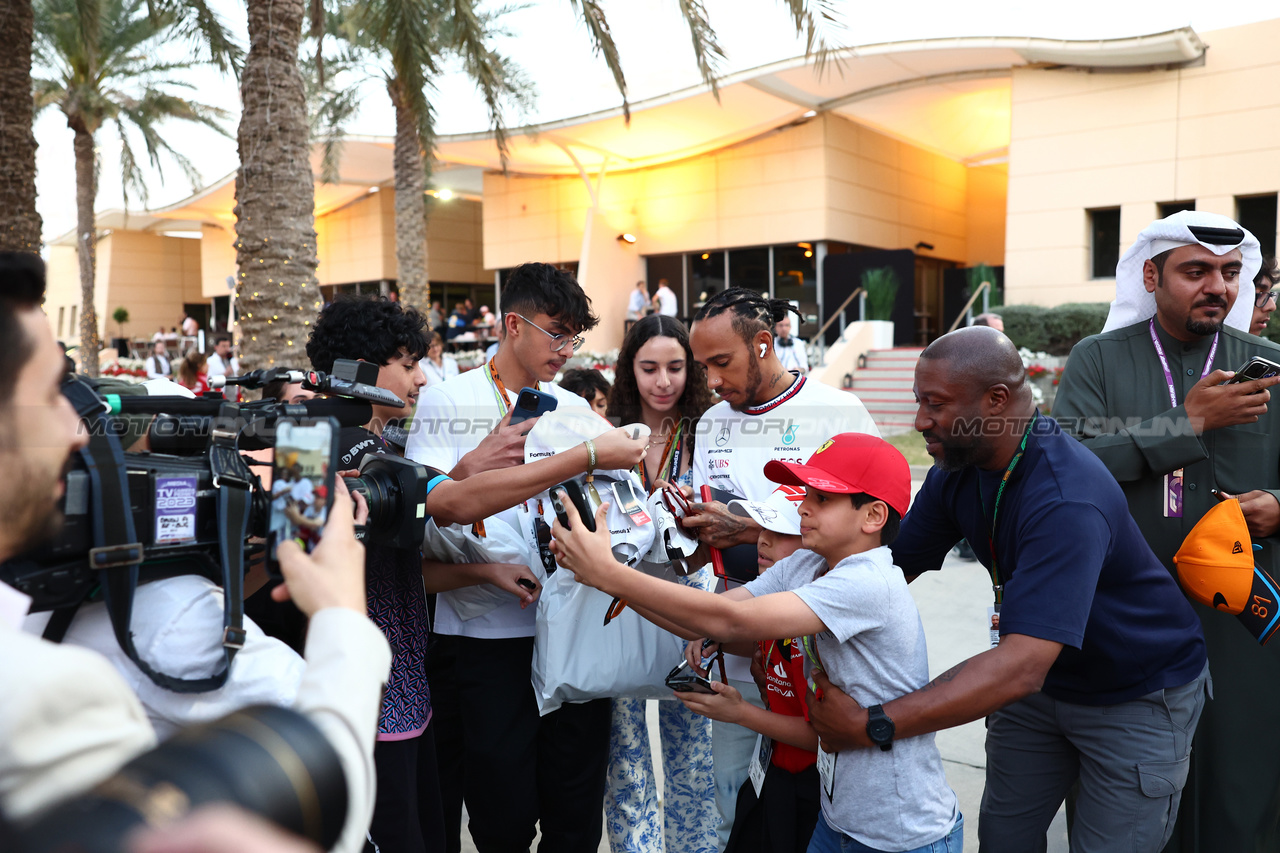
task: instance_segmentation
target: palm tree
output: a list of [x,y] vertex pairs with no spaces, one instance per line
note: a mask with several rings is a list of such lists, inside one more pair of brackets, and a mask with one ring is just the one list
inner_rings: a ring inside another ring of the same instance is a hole
[[0,251],[21,251],[38,252],[41,244],[41,218],[36,210],[35,173],[36,141],[32,130],[33,104],[30,96],[31,52],[33,33],[33,14],[31,0],[0,0],[0,45],[6,45],[0,52]]
[[344,52],[333,62],[326,86],[323,63],[317,62],[307,78],[316,84],[311,91],[312,112],[323,146],[321,180],[335,180],[345,126],[359,108],[357,81],[371,65],[377,69],[392,102],[396,120],[394,152],[395,226],[399,293],[402,301],[425,311],[430,303],[430,285],[427,278],[426,207],[425,188],[434,141],[433,112],[426,92],[442,58],[459,55],[468,74],[482,91],[495,127],[503,133],[502,102],[523,107],[530,103],[532,88],[515,62],[487,47],[488,40],[503,33],[496,24],[507,8],[478,15],[469,3],[446,0],[362,0],[337,8],[331,16],[329,30],[345,44]]
[[241,76],[242,113],[238,133],[240,165],[236,181],[236,232],[238,303],[243,346],[242,369],[248,370],[280,363],[289,366],[306,366],[304,349],[309,319],[320,306],[314,221],[314,181],[310,163],[309,132],[303,81],[297,60],[306,5],[302,0],[248,0],[249,49]]
[[[36,209],[35,166],[36,141],[33,132],[33,102],[31,96],[31,53],[34,31],[32,0],[0,0],[0,77],[0,251],[40,251],[42,221]],[[243,54],[227,35],[220,18],[203,0],[152,0],[148,7],[154,16],[164,11],[173,16],[176,26],[190,32],[199,32],[211,60],[222,70],[237,68]],[[82,11],[91,16],[94,0],[82,0]]]
[[[322,32],[323,0],[248,0],[250,45],[242,77],[242,113],[239,133],[241,169],[237,179],[237,255],[239,271],[239,299],[245,310],[240,323],[248,364],[297,363],[309,322],[301,318],[319,306],[314,223],[314,181],[309,165],[305,88],[296,63],[303,21],[310,20],[313,34]],[[417,131],[417,158],[430,149],[430,107],[405,118],[404,133],[397,109],[397,204],[417,204],[423,186],[410,176],[424,174],[422,168],[413,169],[413,125]],[[385,11],[368,10],[368,19],[386,24],[378,44],[412,45],[431,32],[427,17],[414,17],[411,10],[422,9],[424,0],[368,0]],[[826,33],[835,23],[834,0],[780,0],[789,10],[797,32],[806,35],[806,53],[817,56],[821,68],[830,50]],[[439,0],[458,27],[455,48],[475,77],[489,51],[475,0]],[[567,0],[583,19],[595,50],[603,57],[619,89],[628,121],[630,112],[625,76],[600,0]],[[723,56],[701,0],[677,0],[690,33],[699,70],[713,90]],[[388,93],[410,103],[420,98],[431,66],[408,56],[396,70],[405,72],[399,88]],[[500,151],[506,154],[501,87],[478,75]],[[397,235],[397,247],[423,246],[422,261],[401,262],[400,276],[420,276],[425,269],[425,223],[422,232]],[[424,277],[422,285],[409,284],[409,300],[426,293]],[[406,205],[406,226],[410,227],[411,212]]]
[[97,236],[93,215],[97,189],[96,132],[107,123],[119,132],[126,204],[131,188],[146,202],[147,195],[140,164],[131,142],[130,130],[141,136],[149,163],[160,171],[160,152],[170,155],[197,187],[201,178],[191,162],[160,136],[157,125],[170,118],[198,123],[223,132],[216,119],[226,116],[222,110],[179,97],[171,91],[187,86],[167,77],[195,64],[189,61],[171,62],[155,58],[163,37],[169,37],[177,18],[167,11],[151,16],[145,0],[34,0],[35,63],[50,76],[33,79],[36,112],[56,104],[73,132],[77,191],[77,241],[82,297],[80,354],[82,371],[96,376],[101,345],[94,299]]

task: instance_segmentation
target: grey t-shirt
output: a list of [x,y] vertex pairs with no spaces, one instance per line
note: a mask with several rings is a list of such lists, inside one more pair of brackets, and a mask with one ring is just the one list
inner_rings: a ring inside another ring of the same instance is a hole
[[[744,587],[754,596],[794,592],[828,628],[816,636],[817,661],[833,683],[864,707],[882,704],[923,687],[929,681],[925,637],[920,617],[901,570],[894,566],[889,548],[882,547],[846,558],[829,571],[824,558],[804,549],[781,561]],[[933,733],[895,741],[890,751],[874,748],[840,751],[835,760],[833,796],[820,795],[824,817],[831,825],[865,845],[882,850],[908,850],[935,842],[950,832],[958,816],[957,798],[947,783]]]

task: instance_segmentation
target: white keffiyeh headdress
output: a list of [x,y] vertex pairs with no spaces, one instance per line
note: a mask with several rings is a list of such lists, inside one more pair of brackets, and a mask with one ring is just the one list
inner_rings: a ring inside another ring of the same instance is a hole
[[[1217,255],[1223,255],[1237,248],[1241,250],[1243,263],[1240,279],[1241,289],[1225,320],[1224,324],[1245,332],[1250,330],[1253,305],[1251,285],[1261,265],[1260,245],[1256,237],[1226,216],[1200,211],[1181,211],[1149,225],[1118,262],[1116,274],[1116,297],[1112,304],[1103,332],[1128,326],[1151,317],[1156,313],[1155,296],[1146,290],[1143,281],[1143,262],[1165,251],[1183,246],[1200,244]],[[1242,234],[1242,239],[1235,239],[1201,229],[1222,229]],[[1228,242],[1212,242],[1224,239]]]

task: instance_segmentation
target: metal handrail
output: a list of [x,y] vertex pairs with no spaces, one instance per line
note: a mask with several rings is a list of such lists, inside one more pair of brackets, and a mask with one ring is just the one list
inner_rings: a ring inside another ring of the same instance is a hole
[[814,338],[816,340],[821,340],[825,332],[836,319],[841,316],[843,312],[853,300],[861,294],[865,293],[865,288],[858,286],[828,318],[819,329]]
[[959,314],[948,329],[948,333],[955,330],[958,326],[960,322],[969,312],[977,298],[985,292],[990,290],[991,286],[990,282],[984,281],[979,284]]

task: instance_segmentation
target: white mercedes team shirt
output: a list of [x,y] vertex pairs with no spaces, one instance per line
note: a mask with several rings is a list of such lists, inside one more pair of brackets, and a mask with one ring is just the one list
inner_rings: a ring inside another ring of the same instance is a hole
[[[487,435],[495,429],[507,410],[499,404],[496,387],[491,383],[484,368],[480,367],[431,386],[420,396],[411,427],[405,455],[414,461],[447,473]],[[521,609],[516,598],[484,615],[463,622],[452,607],[453,593],[445,592],[437,596],[435,631],[441,634],[483,638],[530,637],[534,636],[536,608]],[[519,502],[493,517],[519,531],[532,524],[532,514]],[[556,395],[558,408],[589,405],[583,398],[552,383],[540,383],[537,389]],[[506,388],[509,405],[514,405],[520,388]]]
[[[704,485],[727,491],[747,500],[763,502],[779,486],[764,475],[764,467],[769,460],[803,463],[828,439],[840,433],[856,432],[879,436],[879,430],[857,395],[799,376],[790,387],[768,402],[739,411],[722,401],[709,409],[697,423],[693,465],[693,479],[696,497]],[[750,681],[749,659],[727,655],[727,675],[733,679]],[[717,585],[717,592],[726,589],[722,579]]]

